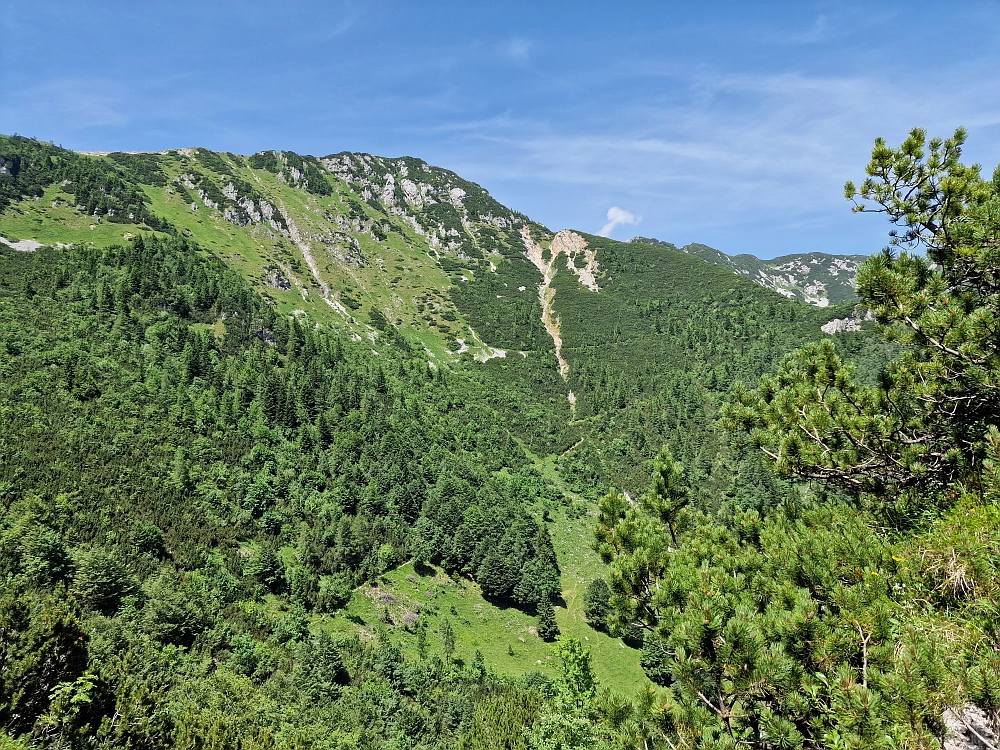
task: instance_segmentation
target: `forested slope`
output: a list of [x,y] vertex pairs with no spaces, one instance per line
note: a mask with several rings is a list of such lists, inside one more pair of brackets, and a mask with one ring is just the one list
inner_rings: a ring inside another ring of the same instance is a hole
[[[626,243],[566,231],[579,255],[551,254],[555,234],[497,203],[481,187],[414,158],[393,159],[345,153],[319,158],[267,151],[248,157],[190,148],[156,154],[80,155],[23,138],[5,139],[5,201],[20,199],[0,214],[0,229],[10,238],[64,243],[83,242],[105,247],[152,228],[199,243],[240,275],[280,313],[369,342],[375,350],[404,346],[423,352],[431,367],[450,370],[472,383],[462,395],[498,412],[531,451],[539,455],[568,453],[562,462],[576,490],[596,497],[612,484],[637,492],[647,481],[642,464],[666,441],[685,462],[710,477],[712,490],[727,492],[740,471],[710,427],[718,398],[737,379],[752,382],[795,345],[820,337],[819,326],[848,309],[821,311],[785,300],[752,282],[668,248]],[[561,329],[563,369],[544,318]],[[590,261],[590,288],[576,275],[585,255]],[[540,297],[548,262],[548,312]]]
[[856,302],[855,283],[857,270],[867,256],[855,254],[841,255],[815,252],[786,255],[764,260],[748,254],[732,256],[701,243],[691,243],[680,248],[670,243],[651,238],[635,237],[630,242],[677,249],[711,263],[723,266],[764,287],[776,291],[784,296],[821,307],[848,302]]
[[[390,612],[389,599],[371,617],[350,603],[359,590],[390,584],[383,576],[405,561],[471,583],[473,597],[538,618],[528,637],[550,639],[558,632],[552,605],[567,606],[550,528],[571,528],[609,483],[643,486],[641,459],[668,439],[706,473],[725,471],[726,442],[713,425],[717,396],[738,373],[752,380],[799,339],[815,337],[821,317],[720,271],[677,254],[644,255],[625,245],[586,236],[597,276],[591,288],[577,283],[565,257],[551,256],[552,234],[493,202],[479,187],[419,162],[343,154],[321,160],[273,151],[247,158],[195,149],[165,154],[85,156],[15,137],[4,140],[0,307],[3,337],[2,466],[6,724],[11,733],[47,741],[182,745],[205,735],[284,745],[303,733],[352,744],[412,735],[447,746],[483,730],[472,718],[503,724],[508,709],[524,724],[554,690],[547,676],[511,682],[474,653],[455,654],[453,628],[433,612]],[[533,242],[552,258],[550,312],[563,328],[566,371],[543,318],[542,271],[529,256]],[[233,700],[275,707],[273,712],[189,714],[197,702],[222,706]],[[358,715],[349,696],[377,690],[390,704]],[[402,661],[400,645],[416,643],[417,661]],[[43,243],[32,253],[13,249],[19,238]],[[426,652],[428,622],[443,642]]]
[[610,565],[610,604],[616,626],[643,629],[659,683],[669,687],[664,719],[673,744],[703,747],[935,747],[947,741],[994,747],[1000,727],[1000,658],[996,624],[1000,518],[998,508],[1000,432],[998,428],[998,219],[1000,167],[989,181],[960,161],[964,130],[947,139],[930,139],[916,129],[898,149],[877,139],[863,184],[844,189],[858,210],[885,213],[893,225],[891,248],[865,262],[858,274],[858,292],[896,351],[874,378],[862,376],[827,340],[801,347],[754,388],[736,387],[724,411],[723,426],[739,441],[763,453],[782,476],[804,480],[781,505],[712,516],[693,511],[683,470],[666,451],[658,458],[650,492],[635,504],[613,491],[602,500],[596,541]]
[[[276,315],[236,274],[183,240],[146,238],[115,249],[44,249],[30,254],[0,248],[0,313],[2,317],[3,547],[5,657],[4,722],[13,731],[72,733],[81,721],[111,742],[169,742],[169,733],[196,731],[188,718],[173,725],[165,718],[194,688],[186,680],[203,676],[205,696],[237,689],[250,695],[268,678],[286,681],[291,667],[321,671],[287,687],[287,709],[316,691],[336,691],[341,658],[322,634],[310,638],[309,621],[343,606],[354,587],[407,559],[445,549],[448,569],[480,580],[485,593],[533,610],[558,595],[558,570],[548,533],[528,513],[539,482],[506,430],[489,413],[456,409],[446,384],[423,361],[400,350],[391,362]],[[66,700],[90,696],[86,715],[71,717],[52,707],[58,683],[65,683]],[[355,643],[357,659],[400,659],[388,642],[373,647]],[[134,685],[133,661],[154,658],[151,683]],[[199,718],[224,736],[227,722],[242,720],[227,713]],[[321,705],[319,717],[304,717],[295,725],[339,726]],[[127,706],[140,712],[121,725],[111,718]],[[227,667],[206,672],[202,657],[212,654]],[[51,708],[59,726],[44,728]],[[348,723],[362,732],[369,719]]]
[[[264,152],[248,157],[191,149],[154,154],[79,155],[25,138],[0,138],[0,653],[0,742],[15,747],[610,747],[932,747],[944,737],[948,713],[994,732],[1000,693],[995,640],[996,514],[996,186],[957,162],[962,140],[877,150],[860,194],[909,229],[897,241],[927,247],[930,258],[876,256],[859,273],[859,292],[886,341],[870,329],[824,337],[819,326],[853,307],[819,311],[673,248],[549,230],[500,205],[472,183],[416,159]],[[613,682],[625,695],[601,691],[602,674],[637,674],[639,662],[653,684]],[[915,209],[889,187],[897,180],[925,190]]]

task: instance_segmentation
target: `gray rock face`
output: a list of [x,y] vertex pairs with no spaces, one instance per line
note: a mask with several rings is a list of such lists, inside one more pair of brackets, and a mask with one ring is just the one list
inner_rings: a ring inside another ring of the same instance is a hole
[[281,290],[291,290],[291,283],[279,270],[273,270],[270,275],[267,282],[270,287]]
[[502,206],[478,185],[464,180],[451,171],[431,166],[420,160],[407,157],[394,159],[359,153],[344,152],[323,157],[320,161],[324,169],[351,185],[370,204],[380,206],[387,216],[397,217],[425,239],[437,255],[450,255],[461,258],[474,247],[469,227],[474,224],[486,224],[500,228],[516,228],[525,224],[525,217]]
[[834,319],[821,326],[821,330],[826,334],[833,335],[842,332],[860,331],[862,327],[863,322],[874,320],[871,311],[867,311],[863,316],[856,315],[851,317]]
[[972,705],[949,708],[944,713],[943,717],[946,727],[944,750],[997,750],[999,739],[998,735],[997,718]]
[[33,252],[44,245],[43,243],[29,239],[24,239],[16,241],[11,241],[1,236],[0,237],[0,242],[9,247],[17,251],[26,252]]

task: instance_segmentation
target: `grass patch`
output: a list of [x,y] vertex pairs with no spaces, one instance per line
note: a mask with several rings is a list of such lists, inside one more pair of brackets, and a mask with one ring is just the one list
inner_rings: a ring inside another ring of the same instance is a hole
[[[315,626],[333,632],[357,632],[366,638],[375,638],[380,631],[387,631],[410,657],[418,658],[416,623],[426,626],[427,652],[443,655],[441,628],[445,617],[450,621],[456,637],[456,658],[468,662],[479,649],[490,668],[501,674],[520,675],[537,670],[554,678],[558,669],[550,646],[535,634],[536,618],[511,607],[499,606],[483,598],[477,584],[467,580],[454,580],[438,568],[417,572],[410,562],[382,576],[377,583],[357,590],[344,612],[322,618]],[[590,547],[593,520],[589,515],[575,521],[556,511],[549,526],[561,568],[565,606],[556,607],[556,617],[561,633],[579,639],[591,651],[595,672],[602,686],[629,695],[649,682],[638,663],[640,652],[586,624],[583,596],[587,583],[603,574],[603,565]]]
[[44,195],[37,200],[29,199],[13,204],[0,213],[0,234],[9,240],[20,239],[34,240],[46,245],[67,244],[92,244],[96,247],[105,247],[123,243],[127,234],[151,233],[150,229],[134,224],[111,223],[79,212],[66,200],[73,201],[73,197],[62,193],[59,186],[53,185],[46,189]]

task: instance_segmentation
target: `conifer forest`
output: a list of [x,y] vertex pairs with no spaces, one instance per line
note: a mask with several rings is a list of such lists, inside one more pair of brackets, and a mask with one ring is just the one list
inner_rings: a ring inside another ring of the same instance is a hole
[[938,749],[961,726],[995,749],[1000,721],[1000,177],[964,160],[965,130],[941,139],[915,128],[900,145],[879,139],[845,191],[844,213],[881,213],[888,247],[870,247],[846,296],[822,307],[767,286],[717,251],[638,237],[626,243],[569,229],[555,232],[498,202],[481,186],[417,158],[265,151],[248,156],[196,148],[149,153],[82,154],[23,136],[0,136],[0,750],[222,750],[500,750]]

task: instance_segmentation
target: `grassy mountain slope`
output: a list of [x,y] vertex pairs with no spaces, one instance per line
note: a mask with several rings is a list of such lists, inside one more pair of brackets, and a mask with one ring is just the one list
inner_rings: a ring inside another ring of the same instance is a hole
[[[65,154],[115,173],[142,190],[149,211],[206,247],[210,247],[276,301],[281,311],[303,309],[320,322],[336,322],[362,337],[375,338],[386,323],[403,327],[416,342],[425,343],[435,356],[448,358],[445,348],[464,349],[483,357],[492,354],[456,315],[446,293],[451,281],[444,257],[496,252],[497,241],[491,241],[485,251],[477,247],[479,226],[504,227],[522,224],[526,220],[494,202],[481,188],[414,159],[389,160],[365,155],[336,155],[322,160],[290,154],[264,154],[249,158],[197,149],[182,149],[161,154],[84,156]],[[98,209],[94,216],[74,197],[72,180],[42,187],[31,199],[6,211],[2,227],[10,236],[35,238],[49,242],[115,243],[138,228]]]
[[425,351],[432,365],[453,369],[473,384],[467,396],[501,412],[528,449],[540,455],[561,454],[577,476],[577,489],[614,482],[634,491],[645,484],[645,471],[629,455],[650,456],[665,439],[689,462],[710,467],[722,450],[718,439],[687,428],[670,438],[693,413],[708,426],[715,397],[737,379],[754,380],[785,350],[817,334],[834,311],[812,312],[727,271],[706,266],[667,244],[619,243],[573,232],[553,233],[495,202],[481,187],[419,160],[344,153],[316,159],[285,152],[264,152],[248,157],[188,148],[156,154],[78,155],[52,148],[46,158],[69,163],[0,214],[0,232],[15,238],[107,246],[143,230],[97,200],[76,197],[84,180],[54,179],[85,168],[135,191],[146,215],[210,250],[244,277],[284,315],[305,316],[315,324],[344,332],[381,350],[396,340]]
[[[102,248],[155,226],[189,238],[236,270],[283,315],[295,315],[384,351],[395,343],[424,351],[432,366],[451,370],[465,386],[463,398],[500,413],[527,450],[538,455],[557,455],[576,491],[596,496],[612,483],[637,492],[647,482],[643,463],[665,442],[707,478],[704,495],[733,492],[741,473],[711,422],[718,397],[736,380],[753,381],[790,347],[819,336],[819,326],[844,311],[805,308],[721,267],[709,266],[666,243],[622,243],[569,231],[555,234],[497,203],[479,186],[416,159],[342,153],[320,158],[268,151],[248,157],[188,148],[156,154],[79,155],[36,144],[54,164],[48,177],[38,175],[0,215],[0,235],[56,243],[86,242]],[[92,197],[110,192],[128,193],[137,207],[117,209]],[[146,217],[146,226],[127,222],[126,212]]]
[[[0,628],[5,644],[0,707],[7,732],[76,741],[75,731],[107,746],[183,744],[175,732],[214,737],[222,746],[248,742],[262,727],[335,738],[331,747],[363,745],[365,736],[393,737],[411,710],[428,717],[420,735],[450,747],[471,725],[475,702],[508,688],[479,671],[450,671],[438,657],[403,665],[394,627],[381,628],[375,641],[324,639],[323,618],[341,607],[353,587],[378,580],[427,541],[476,573],[476,560],[507,544],[513,556],[545,552],[549,535],[534,518],[534,503],[547,492],[501,424],[457,403],[422,355],[398,348],[389,373],[368,346],[304,327],[274,312],[231,268],[180,238],[146,239],[113,248],[44,248],[27,253],[0,246],[0,455]],[[450,540],[419,536],[454,515],[476,526],[475,545],[454,558]],[[391,701],[374,715],[350,713],[368,691]],[[56,696],[65,695],[87,711],[64,711]],[[445,689],[413,694],[421,679]],[[247,700],[239,715],[213,709]],[[267,707],[275,702],[290,712],[276,720]],[[430,717],[449,710],[453,718],[442,724]],[[475,655],[461,652],[471,670]]]

